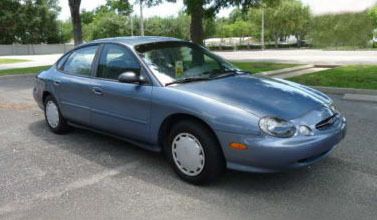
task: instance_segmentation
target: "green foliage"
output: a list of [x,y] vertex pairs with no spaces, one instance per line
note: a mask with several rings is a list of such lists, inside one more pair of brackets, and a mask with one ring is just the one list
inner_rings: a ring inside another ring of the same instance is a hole
[[[302,40],[307,34],[309,30],[309,24],[311,17],[309,8],[305,6],[298,0],[282,0],[279,5],[270,3],[270,6],[264,8],[265,18],[265,37],[266,41],[273,41],[277,42],[280,38],[284,38],[293,35]],[[259,41],[261,32],[262,7],[258,8],[252,8],[245,12],[240,9],[236,9],[232,11],[228,19],[218,19],[216,23],[217,25],[215,34],[212,36],[223,37],[237,37],[252,36]]]
[[82,24],[87,25],[93,22],[95,15],[95,11],[90,11],[82,10],[80,14],[81,18],[81,20]]
[[241,37],[252,36],[256,36],[259,31],[258,28],[260,27],[253,22],[247,21],[249,20],[244,20],[240,18],[236,18],[234,22],[231,22],[223,19],[219,19],[216,23],[217,24],[216,28],[216,32],[212,35],[214,36],[221,37]]
[[0,43],[8,44],[13,43],[56,43],[60,42],[60,38],[58,28],[57,15],[60,9],[57,4],[57,0],[2,0],[0,3]]
[[188,16],[183,14],[184,13],[180,13],[178,17],[169,17],[165,18],[157,17],[152,17],[145,20],[145,35],[162,36],[167,36],[179,38],[184,39],[189,39],[189,18]]
[[68,21],[58,21],[60,40],[61,43],[65,43],[69,42],[72,38],[72,34],[73,30],[72,24],[70,20],[66,20]]
[[84,39],[89,40],[91,40],[101,38],[121,36],[130,35],[130,32],[129,27],[127,24],[127,18],[124,16],[120,16],[116,14],[114,13],[116,12],[101,12],[94,17],[93,22],[87,25],[84,25]]
[[[307,34],[309,30],[309,25],[311,17],[310,11],[308,7],[303,5],[301,1],[295,0],[282,0],[281,3],[272,7],[267,7],[264,9],[265,17],[265,39],[268,41],[274,41],[276,45],[280,39],[288,37],[292,35],[299,39],[303,39]],[[248,13],[248,17],[250,21],[255,23],[255,25],[261,25],[261,17],[262,9],[251,9]]]
[[377,28],[377,6],[372,7],[370,10],[369,8],[368,14],[370,17],[375,28]]
[[[125,13],[120,13],[112,7],[109,7],[109,2],[115,2],[113,1],[109,1],[106,5],[98,7],[98,8],[92,11],[84,11],[81,13],[84,32],[84,39],[88,41],[100,38],[123,36],[127,36],[131,35],[131,24],[130,17],[125,15]],[[169,17],[165,18],[157,17],[152,17],[144,20],[145,32],[146,35],[161,36],[169,36],[184,39],[189,39],[189,26],[190,18],[182,12],[176,17]],[[133,16],[133,29],[135,36],[140,34],[139,24],[140,18]]]
[[128,15],[131,13],[132,9],[132,8],[128,0],[107,0],[106,5],[109,9],[110,10],[116,12],[116,14],[121,15]]
[[15,15],[19,14],[20,8],[20,4],[18,1],[8,0],[1,0],[0,3],[0,43],[5,44],[10,44],[14,42],[15,41],[15,37],[18,27],[19,17]]
[[363,48],[368,46],[368,42],[372,39],[373,31],[373,24],[367,12],[362,12],[358,13],[354,13],[332,14],[315,17],[312,22],[312,30],[310,34],[310,37],[314,46],[321,47],[333,47],[335,48],[344,47]]

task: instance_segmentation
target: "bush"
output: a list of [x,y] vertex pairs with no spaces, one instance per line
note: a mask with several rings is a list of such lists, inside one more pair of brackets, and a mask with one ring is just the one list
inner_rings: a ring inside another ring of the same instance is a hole
[[359,48],[363,48],[368,47],[368,42],[372,39],[373,33],[373,25],[371,20],[367,12],[362,12],[358,13],[353,13],[333,14],[318,16],[313,18],[312,25],[312,29],[310,33],[310,37],[312,41],[312,44],[316,47],[328,47],[341,48],[346,47]]

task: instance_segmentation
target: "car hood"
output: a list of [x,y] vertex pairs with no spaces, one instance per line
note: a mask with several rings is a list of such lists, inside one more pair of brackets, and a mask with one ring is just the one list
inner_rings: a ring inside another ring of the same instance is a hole
[[332,99],[320,92],[305,86],[284,80],[258,77],[245,74],[205,81],[182,84],[178,84],[173,88],[206,97],[217,101],[241,108],[251,113],[260,117],[267,116],[277,116],[289,120],[297,118],[312,110],[317,109],[330,104]]

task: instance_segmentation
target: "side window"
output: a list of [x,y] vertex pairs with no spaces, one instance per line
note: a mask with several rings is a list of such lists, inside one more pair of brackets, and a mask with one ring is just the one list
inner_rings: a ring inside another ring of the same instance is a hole
[[90,46],[83,48],[73,51],[65,63],[63,68],[64,72],[71,74],[87,76],[91,76],[91,69],[92,65],[98,46]]
[[70,55],[70,53],[66,54],[61,58],[57,64],[57,69],[59,70],[63,70],[63,66],[65,63],[67,59]]
[[117,80],[119,75],[123,73],[128,71],[132,71],[138,73],[140,72],[140,67],[139,63],[133,54],[128,49],[118,45],[110,44],[105,45],[99,61],[97,77],[101,78]]

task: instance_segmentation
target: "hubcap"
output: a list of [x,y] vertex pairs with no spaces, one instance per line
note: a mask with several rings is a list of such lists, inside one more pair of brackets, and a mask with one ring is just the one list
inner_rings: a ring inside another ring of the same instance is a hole
[[53,128],[56,128],[59,124],[59,113],[58,109],[56,105],[53,101],[48,101],[46,105],[46,116],[48,124]]
[[205,157],[203,148],[199,141],[196,137],[191,134],[187,133],[179,133],[174,139],[172,143],[172,152],[174,161],[176,165],[179,169],[182,172],[186,175],[191,176],[195,176],[199,175],[202,171],[204,167],[205,163]]

